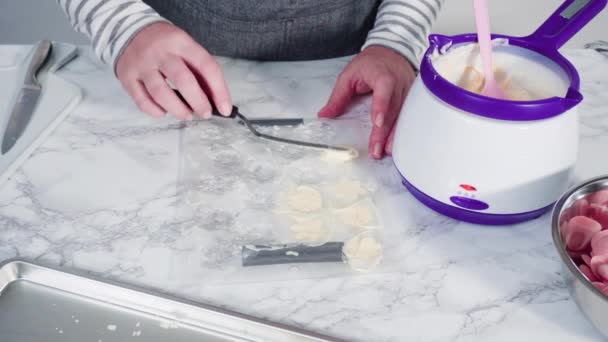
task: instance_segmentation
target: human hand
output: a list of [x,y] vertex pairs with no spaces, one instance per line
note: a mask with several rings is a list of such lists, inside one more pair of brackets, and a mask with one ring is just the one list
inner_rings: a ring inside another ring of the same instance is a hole
[[[121,83],[137,105],[140,110],[154,117],[161,117],[168,112],[180,119],[192,119],[192,113],[204,118],[211,118],[211,99],[222,114],[228,116],[232,108],[231,97],[220,66],[214,58],[185,32],[172,24],[160,22],[151,24],[140,31],[123,51],[116,64],[116,73]],[[176,87],[187,103],[182,102],[168,84],[167,80]]]
[[372,157],[376,159],[382,158],[385,153],[391,154],[393,137],[397,119],[406,96],[416,76],[414,69],[408,60],[391,49],[379,46],[369,46],[353,59],[340,75],[326,106],[319,111],[318,116],[324,118],[336,117],[343,114],[352,97],[373,92],[371,111],[371,117],[373,125],[369,140],[369,150]]

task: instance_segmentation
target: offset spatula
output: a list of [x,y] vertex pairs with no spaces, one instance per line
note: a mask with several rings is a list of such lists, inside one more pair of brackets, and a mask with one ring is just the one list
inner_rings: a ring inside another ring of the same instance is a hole
[[[300,118],[289,118],[283,119],[279,118],[257,119],[249,119],[240,112],[238,106],[233,106],[231,114],[228,116],[223,116],[216,107],[212,103],[212,115],[218,117],[237,120],[243,124],[257,137],[279,142],[301,146],[320,149],[339,151],[346,152],[352,155],[357,155],[358,153],[355,149],[345,146],[339,146],[303,141],[279,137],[264,133],[257,130],[254,126],[294,126],[303,124],[304,120]],[[175,90],[175,92],[182,101],[187,105],[187,103],[181,94]]]
[[47,40],[43,40],[36,45],[34,52],[30,55],[30,59],[25,70],[22,83],[18,85],[18,89],[15,97],[15,101],[11,108],[10,112],[2,140],[1,152],[4,154],[12,148],[24,132],[32,117],[42,92],[42,88],[37,78],[38,71],[40,70],[51,53],[52,43]]
[[321,245],[291,244],[259,245],[244,245],[241,252],[242,262],[242,266],[253,266],[298,263],[344,262],[343,251],[344,243],[340,242],[328,242]]
[[230,116],[226,117],[220,114],[216,108],[213,108],[212,114],[219,117],[236,119],[243,123],[255,136],[266,139],[280,142],[290,144],[313,148],[340,151],[351,153],[355,153],[351,147],[330,145],[303,141],[279,137],[263,133],[258,131],[254,126],[288,126],[299,125],[303,123],[304,119],[249,119],[239,112],[238,107],[233,106]]

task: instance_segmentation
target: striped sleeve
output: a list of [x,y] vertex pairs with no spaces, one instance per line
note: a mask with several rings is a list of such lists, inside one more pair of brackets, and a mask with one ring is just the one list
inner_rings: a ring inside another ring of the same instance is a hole
[[427,38],[441,8],[443,4],[444,0],[383,0],[378,10],[374,28],[369,33],[363,48],[374,45],[378,45],[393,49],[402,55],[411,62],[414,67],[418,68],[422,57],[428,45]]
[[152,23],[166,20],[141,0],[56,0],[69,19],[72,26],[76,31],[84,34],[91,40],[95,54],[104,62],[115,68],[116,61],[130,41],[141,29]]

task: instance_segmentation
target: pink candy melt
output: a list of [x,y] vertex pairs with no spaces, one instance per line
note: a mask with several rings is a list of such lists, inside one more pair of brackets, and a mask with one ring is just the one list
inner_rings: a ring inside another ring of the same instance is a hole
[[590,206],[589,202],[585,199],[580,199],[574,204],[573,209],[572,216],[584,216],[588,215],[590,207]]
[[565,234],[564,238],[568,249],[572,251],[581,251],[588,248],[592,238],[595,234],[601,231],[602,227],[597,221],[584,216],[576,216],[569,220],[565,228]]
[[595,255],[608,255],[608,230],[603,230],[598,233],[594,235],[591,241],[591,248],[594,256]]
[[564,210],[560,218],[560,232],[568,253],[578,266],[581,273],[599,290],[608,297],[608,188],[589,195],[576,201],[570,208]]
[[608,280],[608,255],[600,255],[592,257],[591,262],[591,269],[595,275],[599,278],[603,279],[604,281]]
[[600,282],[600,281],[594,274],[589,266],[582,264],[579,268],[581,272],[582,273],[592,282]]
[[591,265],[591,258],[590,256],[586,254],[582,254],[581,257],[585,264],[590,267]]
[[588,200],[590,204],[603,205],[608,205],[608,189],[605,189],[592,194],[588,196]]
[[590,207],[588,214],[591,217],[599,223],[600,223],[603,229],[608,229],[608,207],[601,205],[591,204]]
[[585,253],[581,252],[572,251],[569,250],[567,251],[569,255],[573,260],[577,261],[577,262],[581,260],[582,255]]

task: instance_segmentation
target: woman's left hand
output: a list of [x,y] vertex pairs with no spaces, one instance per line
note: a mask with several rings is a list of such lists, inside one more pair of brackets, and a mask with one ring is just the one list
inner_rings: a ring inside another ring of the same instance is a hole
[[371,111],[371,117],[373,125],[369,141],[369,151],[371,156],[376,159],[381,159],[385,154],[391,154],[394,129],[403,103],[416,76],[414,69],[408,60],[393,50],[379,46],[370,46],[365,49],[351,61],[338,78],[335,86],[326,106],[319,111],[318,116],[324,118],[336,117],[343,113],[354,95],[373,93]]

